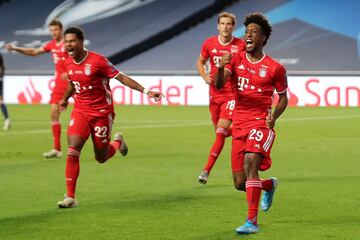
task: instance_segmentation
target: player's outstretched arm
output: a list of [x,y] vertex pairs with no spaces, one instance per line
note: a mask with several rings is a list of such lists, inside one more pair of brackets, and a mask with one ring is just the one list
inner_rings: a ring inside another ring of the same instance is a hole
[[150,91],[149,90],[144,88],[144,87],[134,80],[128,76],[124,74],[120,73],[116,78],[118,80],[123,84],[133,89],[148,95],[150,98],[154,98],[157,101],[159,101],[163,96],[162,92]]
[[210,80],[210,76],[206,73],[205,69],[205,65],[207,61],[207,59],[204,59],[200,54],[199,57],[196,63],[196,67],[200,76],[202,77],[205,82],[205,83],[210,84],[211,78]]
[[228,53],[224,55],[223,55],[219,63],[219,65],[216,72],[214,80],[214,84],[217,89],[221,89],[224,85],[226,81],[230,76],[232,74],[228,71],[225,71],[224,68],[226,64],[230,63],[231,59],[231,55],[232,54]]
[[286,92],[279,93],[279,99],[278,103],[275,108],[274,112],[271,114],[270,112],[266,119],[266,124],[269,129],[272,129],[275,125],[276,120],[278,119],[285,110],[288,104],[287,90]]
[[68,99],[72,96],[76,89],[75,88],[72,82],[69,81],[67,88],[62,98],[57,105],[57,111],[61,112],[66,110],[66,109],[68,105]]
[[45,51],[42,47],[36,48],[28,48],[20,47],[12,44],[8,44],[4,47],[9,51],[16,51],[25,55],[30,56],[35,56],[39,55],[43,53],[45,53]]

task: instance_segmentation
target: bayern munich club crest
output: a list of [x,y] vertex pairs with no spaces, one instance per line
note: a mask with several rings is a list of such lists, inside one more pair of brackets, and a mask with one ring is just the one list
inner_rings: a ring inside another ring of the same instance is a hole
[[263,78],[266,77],[267,71],[267,69],[265,68],[260,68],[259,71],[259,76]]
[[89,76],[91,73],[91,65],[90,64],[86,64],[85,67],[84,71],[85,75]]

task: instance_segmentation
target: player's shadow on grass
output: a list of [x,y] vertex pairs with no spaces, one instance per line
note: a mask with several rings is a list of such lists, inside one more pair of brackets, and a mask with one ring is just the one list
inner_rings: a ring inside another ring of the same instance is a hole
[[158,195],[153,195],[141,198],[133,199],[135,198],[127,198],[120,200],[115,201],[111,201],[104,203],[91,203],[89,202],[85,205],[93,209],[95,208],[104,209],[110,208],[109,207],[123,211],[137,211],[140,209],[148,209],[150,206],[152,210],[159,209],[163,210],[167,208],[178,206],[184,206],[184,204],[190,204],[199,200],[202,197],[197,195],[175,194],[177,195],[171,194],[162,194]]
[[[95,215],[101,215],[96,217],[113,216],[117,216],[124,219],[128,218],[132,219],[135,216],[139,216],[139,220],[143,219],[144,214],[151,217],[155,222],[162,222],[161,218],[166,218],[174,214],[182,219],[189,218],[189,214],[192,220],[196,222],[202,221],[204,216],[203,213],[212,206],[217,206],[219,199],[219,194],[215,191],[202,191],[202,189],[195,189],[190,187],[178,191],[172,192],[151,193],[147,194],[143,193],[138,195],[133,193],[126,196],[109,197],[113,193],[95,194],[88,194],[79,197],[79,207],[74,209],[57,209],[55,204],[54,205],[47,202],[40,208],[34,207],[24,213],[20,213],[16,216],[11,216],[0,218],[0,225],[2,230],[0,236],[19,234],[19,237],[24,235],[24,233],[32,233],[37,231],[44,225],[62,226],[63,221],[82,221],[87,218],[93,219]],[[230,191],[226,191],[228,193],[220,194],[226,197],[234,194]],[[55,203],[57,199],[53,199]],[[232,229],[229,229],[230,234]]]

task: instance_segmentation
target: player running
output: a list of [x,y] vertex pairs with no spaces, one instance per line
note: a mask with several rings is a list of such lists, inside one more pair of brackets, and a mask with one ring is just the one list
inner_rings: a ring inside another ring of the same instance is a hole
[[[231,124],[232,112],[235,105],[235,102],[233,94],[231,90],[230,83],[226,83],[222,89],[216,89],[213,82],[213,78],[215,74],[222,55],[225,53],[235,53],[245,49],[245,45],[242,39],[237,38],[232,35],[236,22],[236,16],[227,12],[218,14],[217,27],[219,34],[206,39],[203,44],[201,50],[196,66],[200,75],[209,86],[209,108],[216,135],[215,140],[210,151],[206,165],[197,180],[202,184],[206,184],[211,170],[220,154],[223,148],[225,142],[225,138],[231,136]],[[205,65],[210,58],[210,74],[206,74]]]
[[55,85],[52,91],[50,100],[51,108],[51,120],[53,140],[53,149],[47,152],[43,153],[43,156],[47,158],[58,158],[62,157],[61,146],[61,124],[59,120],[60,114],[56,109],[56,104],[59,102],[65,91],[67,86],[67,80],[64,73],[64,61],[67,59],[68,55],[64,48],[63,37],[63,28],[62,24],[59,20],[55,19],[49,23],[49,30],[52,37],[52,40],[43,46],[38,48],[27,48],[16,46],[8,43],[5,47],[9,51],[13,50],[29,56],[37,56],[49,52],[51,52],[54,61],[55,71]]
[[[232,168],[235,188],[239,190],[246,191],[246,195],[248,206],[248,215],[245,224],[236,229],[237,234],[246,234],[259,232],[259,228],[257,223],[258,217],[258,207],[261,193],[261,189],[265,191],[262,199],[261,206],[262,210],[267,211],[271,206],[275,190],[277,186],[277,179],[273,178],[262,180],[259,177],[258,171],[264,171],[270,168],[271,164],[270,152],[275,138],[274,126],[276,121],[286,108],[288,103],[287,92],[287,80],[286,71],[284,67],[263,52],[263,48],[266,44],[272,30],[271,26],[265,16],[260,13],[254,13],[244,17],[244,24],[246,28],[244,39],[246,43],[246,51],[235,54],[225,54],[222,58],[219,65],[218,71],[215,77],[215,85],[221,89],[230,77],[230,82],[234,91],[236,100],[235,108],[233,112]],[[279,96],[279,101],[273,112],[272,110],[272,98],[275,89]]]
[[65,69],[68,75],[69,81],[68,87],[64,95],[57,106],[60,111],[65,110],[68,104],[68,99],[74,94],[75,102],[67,132],[68,144],[69,142],[65,173],[67,190],[65,198],[57,203],[58,207],[63,208],[70,208],[78,206],[75,197],[75,192],[77,180],[79,173],[79,158],[82,149],[89,136],[91,136],[94,148],[95,158],[99,163],[104,163],[114,155],[118,149],[124,157],[127,153],[127,147],[120,133],[115,134],[115,140],[110,143],[111,130],[115,114],[112,100],[112,96],[109,84],[109,79],[114,78],[132,89],[137,90],[158,101],[163,95],[159,92],[149,91],[128,76],[120,72],[103,56],[97,53],[84,49],[84,36],[82,30],[75,27],[71,27],[66,30],[64,34],[65,44],[66,50],[70,56],[65,62]]

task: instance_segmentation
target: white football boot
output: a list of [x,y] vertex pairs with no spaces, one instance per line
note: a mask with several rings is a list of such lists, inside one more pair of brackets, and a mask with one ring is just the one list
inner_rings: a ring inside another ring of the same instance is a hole
[[58,202],[57,205],[60,208],[74,208],[78,206],[78,204],[75,198],[72,198],[65,195],[64,200]]
[[11,127],[11,122],[9,118],[5,119],[3,127],[3,130],[9,130]]
[[199,183],[206,185],[205,184],[207,183],[209,175],[209,173],[205,171],[201,172],[201,173],[198,178]]
[[62,152],[59,151],[55,149],[52,149],[48,152],[43,153],[43,156],[46,158],[61,158],[62,156]]
[[128,152],[128,147],[125,142],[121,132],[119,132],[115,134],[114,139],[120,141],[121,141],[121,146],[120,144],[119,150],[122,156],[126,156]]

